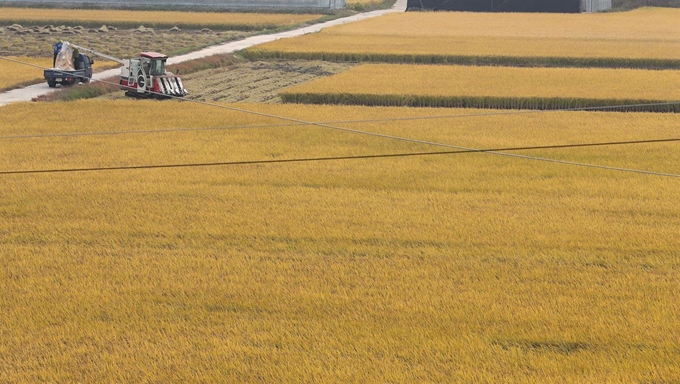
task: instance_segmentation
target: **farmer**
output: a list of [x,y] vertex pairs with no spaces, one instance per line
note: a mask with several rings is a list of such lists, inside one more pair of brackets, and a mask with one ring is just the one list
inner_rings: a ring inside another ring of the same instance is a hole
[[54,52],[53,59],[53,67],[55,67],[56,63],[56,58],[60,51],[61,51],[63,41],[60,39],[58,42],[53,45],[53,54]]
[[79,49],[73,49],[72,58],[73,63],[76,70],[79,69],[84,69],[82,68],[81,67],[81,63],[80,54],[78,50]]

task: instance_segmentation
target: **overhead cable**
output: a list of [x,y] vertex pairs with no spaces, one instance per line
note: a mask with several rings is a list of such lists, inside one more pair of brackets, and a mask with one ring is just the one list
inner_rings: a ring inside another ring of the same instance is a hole
[[[162,94],[162,96],[174,98],[203,105],[220,108],[237,112],[292,122],[299,124],[311,125],[338,131],[393,140],[398,141],[460,150],[464,151],[475,152],[520,159],[554,163],[566,165],[602,169],[614,171],[676,177],[672,174],[665,174],[651,171],[607,166],[539,157],[501,152],[503,151],[484,150],[456,145],[385,134],[355,129],[348,128],[322,123],[314,122],[266,113],[248,110],[225,105],[215,104],[197,100],[187,100],[180,97],[176,97]],[[8,59],[7,60],[42,68],[42,67],[32,64]],[[118,85],[110,82],[99,80],[100,82]]]
[[[676,142],[680,139],[658,139],[652,140],[600,143],[588,143],[559,145],[479,149],[431,152],[419,152],[346,156],[302,158],[260,160],[250,160],[219,162],[189,163],[145,165],[126,166],[95,167],[63,168],[24,170],[0,171],[0,175],[36,174],[45,173],[67,173],[82,172],[149,169],[205,167],[214,166],[224,166],[268,164],[296,163],[330,161],[388,158],[459,154],[487,152],[503,152],[545,149],[576,148],[617,145],[668,142]],[[680,174],[675,174],[606,166],[590,165],[560,160],[553,160],[558,163],[634,173],[680,178]]]

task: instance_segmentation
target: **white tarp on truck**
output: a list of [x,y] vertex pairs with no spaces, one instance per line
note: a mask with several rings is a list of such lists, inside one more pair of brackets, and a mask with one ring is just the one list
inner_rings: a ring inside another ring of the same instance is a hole
[[75,71],[73,59],[73,49],[68,42],[64,42],[59,53],[57,55],[55,62],[55,68],[60,70],[67,71]]

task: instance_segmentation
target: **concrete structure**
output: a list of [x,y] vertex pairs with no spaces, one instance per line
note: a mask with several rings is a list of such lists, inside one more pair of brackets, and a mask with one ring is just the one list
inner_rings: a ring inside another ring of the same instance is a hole
[[602,11],[607,10],[612,8],[612,4],[611,0],[581,0],[581,11],[589,13]]
[[68,7],[78,7],[127,8],[139,7],[148,8],[184,8],[188,7],[195,8],[222,9],[328,9],[341,9],[346,7],[345,0],[0,0],[0,3],[6,5],[54,5]]

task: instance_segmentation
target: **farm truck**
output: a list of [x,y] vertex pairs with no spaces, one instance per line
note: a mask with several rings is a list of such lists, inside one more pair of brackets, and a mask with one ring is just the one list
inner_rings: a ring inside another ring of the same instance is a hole
[[92,76],[92,65],[94,62],[89,56],[82,54],[72,48],[73,46],[67,42],[64,43],[60,42],[54,46],[54,53],[53,68],[44,70],[44,77],[49,87],[54,88],[57,84],[61,84],[62,86],[75,84],[79,82],[88,83]]
[[170,72],[166,71],[165,66],[168,56],[160,53],[152,52],[141,52],[138,58],[122,59],[116,58],[88,48],[79,46],[71,43],[70,46],[80,51],[89,53],[118,63],[122,65],[119,83],[126,96],[140,98],[156,98],[160,99],[172,97],[182,97],[188,94],[180,77]]

